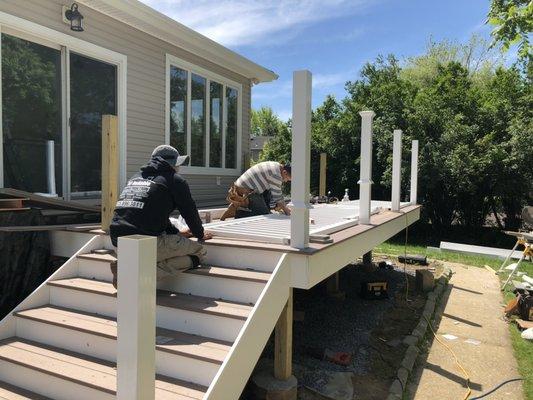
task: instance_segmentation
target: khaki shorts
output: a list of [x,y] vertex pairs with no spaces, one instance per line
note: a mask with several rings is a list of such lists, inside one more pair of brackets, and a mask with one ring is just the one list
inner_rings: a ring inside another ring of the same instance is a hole
[[198,257],[200,264],[204,263],[207,252],[203,246],[196,241],[193,241],[178,234],[164,234],[157,237],[157,279],[159,280],[169,276],[175,276],[181,271],[191,268],[193,265],[190,255]]

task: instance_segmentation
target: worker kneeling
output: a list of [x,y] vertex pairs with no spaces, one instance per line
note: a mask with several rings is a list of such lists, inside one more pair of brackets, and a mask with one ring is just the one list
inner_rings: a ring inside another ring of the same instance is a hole
[[283,198],[282,189],[282,183],[291,181],[291,165],[288,163],[284,165],[278,162],[267,161],[258,163],[250,168],[238,178],[229,190],[227,199],[230,205],[221,218],[222,221],[230,217],[241,218],[259,215],[269,214],[272,208],[280,211],[289,216],[291,211],[287,206]]
[[[110,235],[113,244],[116,248],[118,237],[137,234],[157,237],[157,276],[158,280],[178,273],[179,271],[199,266],[205,260],[206,252],[202,244],[187,238],[193,235],[201,241],[209,239],[213,236],[204,231],[200,217],[186,180],[177,173],[180,165],[188,162],[190,156],[180,156],[176,149],[167,145],[161,145],[154,150],[149,163],[141,168],[140,172],[132,177],[122,192],[116,205],[113,218],[110,227]],[[169,221],[170,214],[177,209],[189,227],[189,231],[181,232]],[[114,276],[113,283],[115,289],[117,280],[116,262],[111,267]]]

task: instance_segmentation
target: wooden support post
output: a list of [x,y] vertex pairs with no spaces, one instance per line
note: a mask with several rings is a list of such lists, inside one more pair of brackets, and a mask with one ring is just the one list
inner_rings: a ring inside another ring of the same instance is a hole
[[410,203],[413,205],[417,204],[417,190],[418,168],[418,160],[419,144],[418,140],[412,140],[411,163],[411,172],[410,195]]
[[292,138],[292,171],[291,198],[293,205],[291,216],[291,237],[290,246],[297,248],[307,248],[309,245],[309,211],[310,205],[309,201],[310,179],[310,144],[311,122],[311,105],[312,77],[310,71],[304,70],[302,71],[295,71],[293,75],[293,115]]
[[393,154],[392,177],[391,209],[393,211],[400,211],[401,187],[401,171],[402,149],[402,130],[394,130],[393,137]]
[[117,116],[111,115],[102,115],[102,180],[101,219],[102,230],[108,232],[116,203],[118,199],[119,181],[119,158],[118,147],[119,143],[118,130],[118,120]]
[[375,114],[373,111],[360,111],[360,115],[362,119],[361,126],[361,144],[360,167],[360,179],[357,183],[360,185],[359,208],[359,224],[370,224],[371,200],[371,186],[373,182],[371,178],[372,166],[372,121]]
[[363,254],[363,264],[366,266],[370,266],[372,263],[372,251],[370,251],[368,252]]
[[326,153],[321,153],[320,156],[320,166],[319,187],[319,196],[325,196],[326,194],[326,175],[327,161],[327,157]]
[[118,273],[117,320],[118,337],[117,350],[117,400],[155,400],[155,347],[156,311],[156,237],[134,235],[118,238]]
[[281,380],[288,380],[292,374],[292,345],[293,323],[293,289],[289,287],[289,297],[275,327],[275,349],[274,372],[275,378]]

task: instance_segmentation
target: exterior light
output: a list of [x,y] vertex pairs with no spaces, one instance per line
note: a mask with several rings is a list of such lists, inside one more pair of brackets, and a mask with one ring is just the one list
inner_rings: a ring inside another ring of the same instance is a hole
[[70,26],[72,31],[81,32],[85,31],[84,30],[83,26],[82,21],[84,17],[83,16],[78,10],[78,5],[77,3],[73,3],[70,9],[65,10],[65,17],[69,22],[70,20]]

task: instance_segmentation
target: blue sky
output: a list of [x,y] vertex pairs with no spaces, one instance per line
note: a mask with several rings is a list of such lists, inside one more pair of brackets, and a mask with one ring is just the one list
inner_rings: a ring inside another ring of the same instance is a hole
[[271,106],[284,120],[291,116],[292,70],[309,69],[313,74],[313,107],[320,105],[329,93],[340,99],[345,96],[344,83],[356,79],[363,63],[374,59],[379,55],[392,53],[401,58],[423,53],[430,37],[438,41],[446,39],[465,43],[473,33],[489,38],[490,29],[484,23],[489,6],[489,0],[276,0],[141,0],[152,7],[277,73],[280,77],[276,82],[257,85],[252,90],[252,107]]

